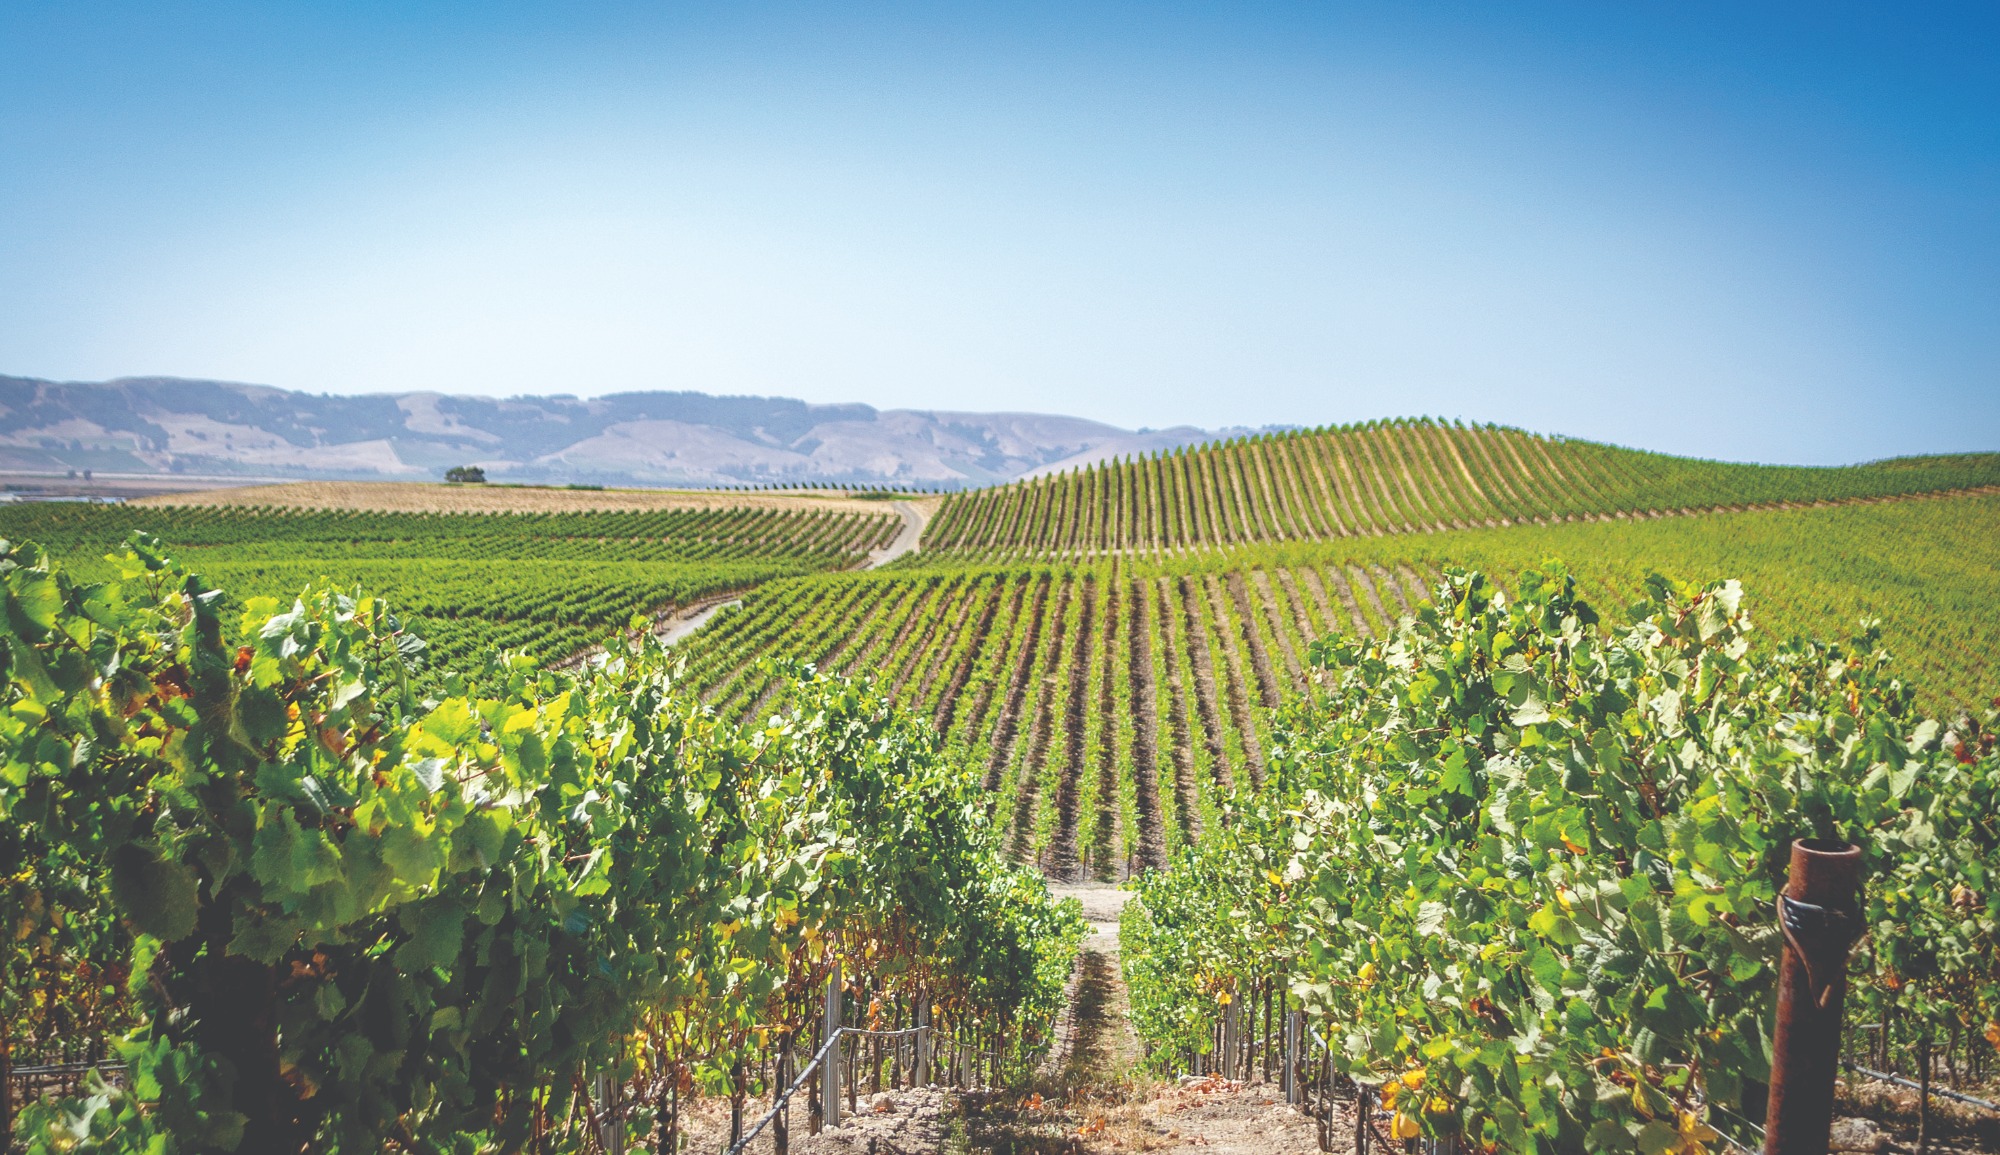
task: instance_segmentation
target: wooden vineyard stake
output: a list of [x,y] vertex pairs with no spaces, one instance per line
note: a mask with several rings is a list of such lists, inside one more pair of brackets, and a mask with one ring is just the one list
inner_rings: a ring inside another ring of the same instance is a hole
[[1786,943],[1780,977],[1764,1150],[1766,1155],[1824,1155],[1828,1148],[1838,1063],[1848,955],[1863,930],[1858,904],[1862,850],[1852,844],[1800,839],[1793,844],[1787,883],[1776,904]]

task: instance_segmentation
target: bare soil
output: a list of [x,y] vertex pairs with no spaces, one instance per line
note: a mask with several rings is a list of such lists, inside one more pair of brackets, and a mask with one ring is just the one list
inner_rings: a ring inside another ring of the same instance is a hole
[[[1304,685],[1306,678],[1299,654],[1282,620],[1285,616],[1270,573],[1259,568],[1250,575],[1256,594],[1256,604],[1270,627],[1289,677],[1289,685],[1294,688]],[[1309,624],[1303,620],[1298,591],[1289,571],[1281,569],[1277,571],[1276,585],[1284,589],[1291,608],[1291,626],[1300,629],[1303,637],[1312,637]]]
[[[1017,651],[994,734],[984,786],[990,792],[999,785],[1007,760],[1011,757],[1018,729],[1020,714],[1040,643],[1040,630],[1052,580],[1043,576],[1036,583],[1033,600],[1024,629],[1024,635]],[[1059,596],[1067,598],[1066,582]],[[1061,612],[1059,601],[1058,618]]]
[[[1261,700],[1259,704],[1267,708],[1276,708],[1282,699],[1282,691],[1267,652],[1254,626],[1254,610],[1243,572],[1229,573],[1224,585],[1237,612],[1237,630],[1242,646],[1247,650]],[[1269,589],[1266,583],[1262,593],[1268,599]]]
[[[968,582],[955,593],[954,610],[949,625],[934,625],[921,646],[924,658],[899,676],[897,687],[899,691],[914,677],[918,691],[912,698],[913,703],[931,700],[931,692],[944,663],[952,656],[957,639],[966,636],[965,628],[975,611],[981,610],[995,600],[990,589],[982,593],[978,583]],[[983,627],[978,637],[983,640]]]
[[1140,827],[1137,850],[1139,868],[1165,868],[1167,857],[1163,817],[1158,786],[1156,687],[1150,652],[1151,585],[1145,581],[1135,581],[1130,585],[1129,672],[1130,707],[1134,725],[1133,756],[1136,800]]
[[1174,766],[1174,788],[1177,816],[1184,840],[1192,841],[1200,832],[1194,755],[1185,684],[1174,639],[1173,622],[1173,595],[1168,578],[1155,579],[1154,588],[1160,613],[1159,636],[1162,663],[1167,673],[1168,722],[1171,733],[1171,750]]
[[[858,1096],[854,1113],[849,1115],[843,1102],[841,1125],[810,1135],[804,1092],[793,1098],[787,1147],[788,1155],[937,1155],[944,1150],[951,1093],[939,1086],[894,1089]],[[707,1097],[685,1106],[682,1119],[684,1155],[715,1155],[728,1149],[730,1130],[729,1102],[721,1097]],[[776,1155],[774,1127],[766,1126],[744,1149],[745,1155]],[[747,1132],[770,1109],[767,1101],[750,1101],[745,1108],[744,1127]],[[645,1150],[654,1149],[650,1137]]]
[[[1034,697],[1029,727],[1029,745],[1019,771],[1016,802],[1011,821],[1010,853],[1017,862],[1029,862],[1032,855],[1036,820],[1035,811],[1041,791],[1041,778],[1051,741],[1056,703],[1052,700],[1059,673],[1067,622],[1067,608],[1076,583],[1063,580],[1049,621],[1050,633],[1041,665],[1041,685],[1034,685],[1032,677],[1019,686]],[[1021,703],[1010,702],[1017,714]]]
[[1242,672],[1241,636],[1234,627],[1248,623],[1232,623],[1224,605],[1223,585],[1215,576],[1209,576],[1204,582],[1214,626],[1214,637],[1221,642],[1221,668],[1228,707],[1237,727],[1241,751],[1253,787],[1262,788],[1264,777],[1264,766],[1245,678]]
[[[1097,818],[1086,865],[1089,876],[1099,881],[1118,881],[1122,867],[1127,875],[1135,854],[1129,853],[1122,863],[1118,854],[1123,816],[1119,787],[1118,739],[1120,731],[1116,711],[1117,630],[1121,620],[1121,607],[1124,582],[1115,578],[1107,584],[1099,656],[1097,714],[1099,721],[1096,797]],[[1135,769],[1135,777],[1143,773]]]
[[[1834,1151],[1912,1153],[1918,1150],[1919,1118],[1918,1091],[1876,1080],[1842,1078],[1836,1085],[1836,1111],[1843,1117],[1836,1120]],[[1934,1095],[1929,1108],[1929,1151],[1934,1155],[1953,1155],[1960,1152],[2000,1153],[2000,1113]],[[2000,1086],[1972,1086],[1967,1093],[1991,1101],[2000,1097]]]
[[1085,714],[1089,707],[1089,682],[1098,600],[1095,580],[1085,577],[1080,589],[1081,609],[1068,667],[1068,682],[1064,713],[1065,736],[1055,801],[1056,815],[1054,835],[1048,851],[1048,872],[1051,880],[1078,881],[1081,876],[1077,838],[1081,818],[1080,809],[1081,778],[1086,754]]
[[[1013,622],[1018,619],[1026,587],[1023,583],[1014,585],[1011,593],[999,588],[989,599],[974,632],[975,644],[967,647],[938,703],[934,721],[939,733],[950,733],[958,702],[982,654],[982,649],[997,637],[1003,647],[1012,634]],[[976,696],[968,730],[976,734],[998,678],[996,672]],[[1004,596],[1009,605],[1007,633],[995,635],[993,625]]]
[[1233,777],[1222,746],[1223,725],[1216,699],[1216,684],[1211,651],[1195,601],[1198,595],[1194,577],[1182,576],[1179,580],[1179,593],[1195,682],[1196,699],[1204,742],[1210,759],[1211,772],[1219,789],[1225,794],[1233,789]]

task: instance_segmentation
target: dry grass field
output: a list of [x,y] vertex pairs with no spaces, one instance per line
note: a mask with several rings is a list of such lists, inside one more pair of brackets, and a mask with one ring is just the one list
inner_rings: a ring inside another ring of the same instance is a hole
[[[143,506],[223,506],[401,512],[474,513],[520,512],[565,513],[720,508],[747,508],[888,512],[889,502],[857,498],[837,492],[633,489],[579,489],[403,482],[350,482],[314,481],[221,489],[146,497],[131,503]],[[943,499],[936,497],[902,497],[932,513]]]

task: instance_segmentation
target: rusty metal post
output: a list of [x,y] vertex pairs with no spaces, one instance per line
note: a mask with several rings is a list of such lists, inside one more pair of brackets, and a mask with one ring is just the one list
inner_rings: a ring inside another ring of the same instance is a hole
[[1764,1149],[1765,1155],[1823,1155],[1828,1149],[1838,1062],[1848,955],[1864,931],[1859,906],[1861,849],[1851,844],[1808,839],[1793,843],[1787,883],[1776,904],[1786,943],[1781,965]]

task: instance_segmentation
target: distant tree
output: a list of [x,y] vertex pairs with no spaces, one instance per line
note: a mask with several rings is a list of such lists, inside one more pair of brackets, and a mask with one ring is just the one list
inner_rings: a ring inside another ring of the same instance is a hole
[[474,466],[458,466],[447,469],[444,475],[446,481],[453,483],[473,483],[484,484],[487,479],[482,467]]

